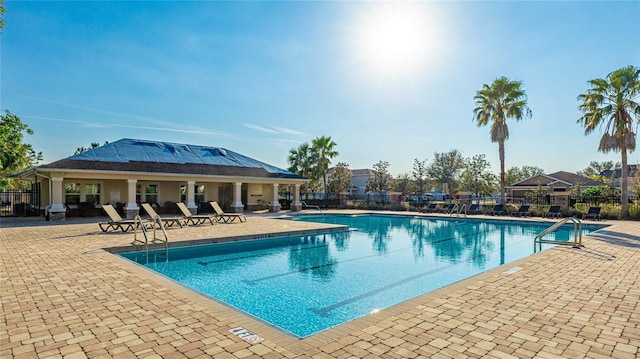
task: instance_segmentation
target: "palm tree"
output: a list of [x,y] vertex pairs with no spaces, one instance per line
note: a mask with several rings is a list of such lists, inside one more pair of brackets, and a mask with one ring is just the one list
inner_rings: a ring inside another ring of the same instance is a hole
[[640,68],[631,65],[611,72],[605,79],[600,78],[589,81],[590,87],[587,92],[578,96],[580,103],[579,108],[583,113],[578,122],[584,126],[586,135],[590,134],[595,129],[606,122],[605,131],[600,141],[598,150],[604,153],[611,151],[620,151],[622,159],[621,196],[621,218],[628,218],[628,183],[627,152],[633,151],[636,146],[636,140],[633,125],[640,120],[640,104],[637,100],[640,95]]
[[327,183],[327,176],[331,159],[337,156],[338,152],[333,149],[338,145],[332,140],[330,136],[322,136],[317,138],[312,141],[312,147],[317,156],[317,168],[316,168],[318,177],[322,177],[323,181],[323,187],[324,197],[326,201]]
[[[308,143],[305,142],[296,149],[292,149],[289,151],[288,162],[290,166],[288,170],[304,177],[309,178],[312,172],[315,160],[311,148]],[[306,198],[308,201],[309,188],[309,184],[307,181],[305,184],[305,190]]]
[[484,84],[482,89],[478,91],[474,98],[476,106],[473,111],[475,120],[480,127],[491,123],[491,142],[498,143],[499,148],[500,168],[500,203],[505,204],[505,156],[504,143],[509,137],[508,127],[506,121],[511,118],[517,121],[531,117],[531,111],[527,105],[527,97],[522,87],[522,82],[510,80],[503,76],[497,79],[490,85]]

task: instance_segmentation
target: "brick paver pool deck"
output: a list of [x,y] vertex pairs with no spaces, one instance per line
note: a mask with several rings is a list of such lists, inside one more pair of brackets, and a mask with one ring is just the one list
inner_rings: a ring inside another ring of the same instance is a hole
[[[39,221],[16,221],[1,219],[0,238],[2,322],[0,329],[0,358],[355,358],[459,358],[468,357],[519,358],[541,357],[637,358],[640,354],[640,222],[606,221],[610,226],[584,238],[585,249],[556,247],[431,293],[301,340],[293,338],[112,254],[101,248],[131,245],[133,233],[100,233],[95,219],[89,221],[71,220],[61,224]],[[172,242],[310,230],[328,225],[274,219],[263,216],[249,216],[247,223],[205,225],[167,231]],[[240,325],[264,338],[262,342],[251,345],[228,331]]]

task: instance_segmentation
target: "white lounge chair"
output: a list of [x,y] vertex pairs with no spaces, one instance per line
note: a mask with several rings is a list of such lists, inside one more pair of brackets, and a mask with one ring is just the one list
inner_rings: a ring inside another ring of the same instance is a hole
[[217,202],[213,201],[214,202],[209,202],[211,206],[214,210],[218,219],[222,219],[224,223],[228,223],[233,222],[237,219],[241,222],[246,222],[247,220],[244,214],[238,213],[225,213],[222,209],[218,204]]
[[149,216],[154,220],[158,217],[162,220],[166,227],[171,227],[176,224],[180,227],[186,226],[189,223],[185,217],[177,216],[161,216],[156,213],[152,206],[148,203],[142,203],[141,205]]
[[208,221],[213,225],[217,220],[215,215],[203,214],[192,214],[185,204],[181,202],[177,202],[176,204],[183,214],[186,220],[190,223],[196,225],[202,224]]
[[153,224],[151,221],[143,219],[141,222],[135,220],[123,219],[112,205],[106,204],[102,205],[102,207],[111,220],[106,222],[98,222],[100,228],[104,233],[111,229],[115,230],[119,229],[123,232],[136,229],[138,223],[141,223],[146,226],[152,226]]

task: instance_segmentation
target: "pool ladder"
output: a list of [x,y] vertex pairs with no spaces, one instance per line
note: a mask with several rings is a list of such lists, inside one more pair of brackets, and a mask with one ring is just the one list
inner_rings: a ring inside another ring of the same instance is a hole
[[466,219],[467,215],[466,204],[462,204],[459,208],[457,204],[455,204],[450,213],[449,212],[450,217],[454,215],[455,214],[457,218],[461,218],[460,217],[462,214]]
[[[154,244],[158,242],[164,243],[166,261],[168,261],[168,238],[164,224],[160,216],[156,216],[153,219],[153,238],[150,242],[148,235],[146,226],[147,222],[143,221],[141,217],[137,215],[134,220],[135,221],[134,240],[131,244],[144,244],[145,248],[145,254],[148,261],[149,244]],[[144,242],[142,239],[138,239],[138,229],[140,229],[144,238]],[[161,238],[157,236],[158,228],[162,231],[163,237]]]
[[[583,247],[582,242],[582,223],[580,219],[573,217],[569,217],[561,220],[551,226],[545,230],[534,237],[534,253],[536,250],[536,245],[538,245],[538,250],[542,250],[542,243],[547,243],[563,245],[570,245],[574,248],[579,248]],[[543,239],[543,237],[557,229],[568,222],[572,222],[574,226],[574,242],[568,242],[555,240]]]

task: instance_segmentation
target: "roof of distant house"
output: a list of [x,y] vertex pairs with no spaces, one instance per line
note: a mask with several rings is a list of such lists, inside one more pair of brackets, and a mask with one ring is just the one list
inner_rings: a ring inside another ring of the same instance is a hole
[[542,185],[548,185],[552,183],[561,182],[572,185],[579,184],[586,187],[597,186],[603,185],[603,183],[581,175],[564,171],[560,171],[549,174],[542,174],[533,176],[514,183],[506,187],[524,187]]
[[[603,177],[610,178],[620,178],[622,175],[622,168],[615,168],[617,169],[612,169],[601,171],[599,175]],[[631,164],[627,165],[628,173],[630,177],[634,176],[640,165]]]
[[38,166],[37,169],[103,170],[207,175],[292,178],[302,179],[303,177],[291,172],[248,157],[224,148],[133,139],[125,138],[79,154],[44,165]]

